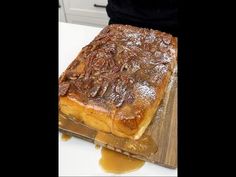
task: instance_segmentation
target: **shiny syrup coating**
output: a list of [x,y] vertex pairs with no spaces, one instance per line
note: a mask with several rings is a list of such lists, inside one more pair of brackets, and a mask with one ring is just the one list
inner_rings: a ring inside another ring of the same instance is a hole
[[156,98],[158,94],[158,88],[166,74],[172,71],[173,69],[171,65],[176,58],[177,53],[176,38],[169,34],[155,30],[135,27],[128,25],[117,25],[116,24],[105,27],[95,39],[91,43],[84,47],[77,57],[67,69],[61,77],[59,83],[59,96],[70,96],[85,104],[94,104],[104,107],[109,110],[113,108],[118,109],[127,104],[137,103],[141,102],[147,105],[151,104]]

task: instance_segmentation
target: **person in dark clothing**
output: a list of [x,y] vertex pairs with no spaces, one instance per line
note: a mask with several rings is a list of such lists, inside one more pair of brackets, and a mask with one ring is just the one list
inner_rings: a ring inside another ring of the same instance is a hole
[[176,36],[178,35],[177,14],[177,4],[176,0],[144,0],[140,1],[136,0],[108,0],[108,4],[106,8],[107,13],[110,18],[109,24],[127,24],[140,27],[155,29],[172,34],[172,35]]

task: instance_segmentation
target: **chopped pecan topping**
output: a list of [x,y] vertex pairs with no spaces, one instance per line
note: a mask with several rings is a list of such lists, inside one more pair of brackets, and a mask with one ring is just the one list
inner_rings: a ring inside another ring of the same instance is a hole
[[[82,51],[66,72],[64,77],[60,79],[61,84],[59,90],[59,95],[66,95],[69,88],[69,92],[74,92],[79,95],[79,99],[83,97],[87,100],[94,102],[99,99],[104,104],[111,106],[115,106],[118,108],[127,103],[133,103],[135,99],[139,99],[135,91],[139,91],[144,96],[150,88],[156,88],[163,77],[169,70],[171,61],[175,58],[176,50],[175,41],[171,35],[155,30],[142,29],[130,26],[125,26],[113,25],[107,27],[88,45],[82,49]],[[155,90],[153,89],[150,95],[156,95]],[[142,84],[145,80],[148,84],[142,85]]]

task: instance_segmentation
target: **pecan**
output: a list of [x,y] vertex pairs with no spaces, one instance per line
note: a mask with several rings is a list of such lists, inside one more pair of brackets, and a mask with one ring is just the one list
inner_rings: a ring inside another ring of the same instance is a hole
[[163,42],[161,42],[159,48],[161,52],[166,52],[168,49],[168,45],[167,45]]
[[95,78],[95,76],[96,76],[100,75],[101,71],[100,73],[100,70],[99,70],[93,73],[93,75],[94,77],[93,77],[91,78]]
[[66,75],[66,79],[69,80],[76,80],[79,76],[80,74],[76,72],[72,71],[68,71],[65,75]]
[[93,82],[92,79],[87,79],[89,80],[85,80],[87,81],[83,83],[83,89],[85,90],[89,89],[93,86]]
[[171,42],[171,37],[172,39],[171,35],[164,35],[162,39],[165,44],[169,45]]
[[102,69],[103,72],[107,72],[108,68],[109,62],[108,60],[105,60],[105,63]]
[[68,90],[70,86],[70,83],[66,82],[62,83],[59,85],[59,96],[65,96],[66,95]]
[[119,82],[116,87],[115,90],[117,93],[121,93],[122,91],[122,87],[121,82]]
[[108,62],[109,62],[109,67],[111,68],[115,66],[115,63],[113,58],[110,58]]
[[126,98],[122,95],[123,96],[117,95],[114,100],[114,103],[116,107],[121,107],[124,101],[124,98]]
[[117,96],[113,91],[111,94],[110,92],[110,95],[108,97],[109,100],[113,102],[114,102]]
[[90,68],[88,68],[85,74],[84,80],[88,80],[89,79],[92,72],[92,69]]
[[161,58],[162,54],[160,51],[156,51],[154,54],[155,57],[157,58]]
[[73,73],[72,75],[68,77],[70,80],[76,80],[79,76],[79,74],[77,73]]
[[102,88],[100,92],[100,96],[103,96],[106,92],[109,85],[109,83],[110,82],[106,81],[102,84]]
[[129,66],[128,63],[124,63],[121,68],[120,71],[127,71]]
[[110,53],[112,55],[116,54],[116,45],[114,43],[106,45],[105,51],[106,53]]
[[105,60],[103,59],[98,59],[95,63],[93,67],[95,70],[101,70],[101,69],[104,65],[105,64]]
[[85,74],[83,73],[79,75],[79,79],[80,79],[84,78]]
[[89,95],[89,96],[94,97],[96,96],[99,91],[99,90],[101,86],[99,85],[95,85],[95,86],[91,88]]
[[112,68],[112,72],[115,73],[116,73],[120,70],[119,66],[115,66]]

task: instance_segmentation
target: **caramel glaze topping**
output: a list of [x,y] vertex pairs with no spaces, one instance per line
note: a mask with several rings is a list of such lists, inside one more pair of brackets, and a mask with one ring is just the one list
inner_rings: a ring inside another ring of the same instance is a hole
[[67,69],[59,80],[59,95],[64,96],[69,95],[86,104],[91,103],[104,106],[108,109],[112,107],[118,109],[128,103],[133,103],[138,94],[142,100],[148,103],[152,102],[155,98],[157,94],[155,89],[164,76],[171,68],[170,61],[176,58],[176,38],[166,33],[155,30],[135,27],[127,25],[109,25],[103,29],[100,33],[89,45],[85,46],[77,57]]

